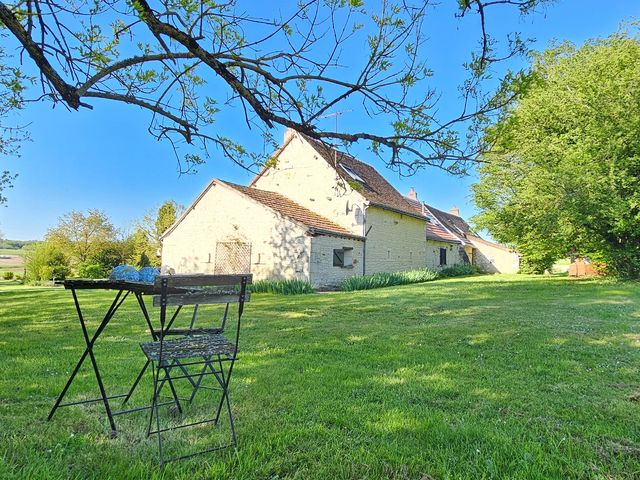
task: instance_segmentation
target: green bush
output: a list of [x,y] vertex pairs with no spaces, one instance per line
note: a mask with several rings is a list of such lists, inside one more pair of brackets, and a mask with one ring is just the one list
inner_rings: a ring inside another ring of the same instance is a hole
[[48,242],[41,242],[41,243],[30,245],[26,251],[25,255],[26,279],[30,282],[35,282],[46,281],[54,279],[63,279],[71,273],[68,259],[64,253],[55,246]]
[[109,275],[109,270],[102,265],[98,264],[80,264],[78,271],[78,276],[82,278],[89,279],[96,279],[105,278]]
[[4,280],[10,280],[14,279],[14,272],[8,271],[4,271],[2,277]]
[[293,279],[294,280],[280,280],[276,281],[266,280],[261,280],[256,282],[251,285],[250,289],[252,293],[269,293],[289,295],[314,293],[314,290],[311,284],[305,281]]
[[344,280],[340,285],[340,289],[344,291],[366,290],[391,286],[425,282],[434,280],[439,277],[438,273],[427,269],[416,270],[401,272],[386,273],[386,272],[363,276],[355,276]]
[[446,278],[459,276],[472,275],[478,273],[476,269],[472,265],[468,264],[460,264],[444,268],[438,272],[441,278]]

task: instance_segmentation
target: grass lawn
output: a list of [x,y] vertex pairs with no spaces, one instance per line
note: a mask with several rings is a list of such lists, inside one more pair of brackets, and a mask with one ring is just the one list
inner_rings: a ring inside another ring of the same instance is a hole
[[[519,276],[486,276],[447,280],[364,292],[320,294],[294,297],[254,295],[245,313],[243,349],[231,387],[239,437],[239,450],[218,452],[159,468],[155,441],[144,438],[146,413],[116,418],[121,432],[117,439],[108,439],[108,425],[98,405],[64,408],[48,423],[45,417],[81,351],[81,335],[69,292],[56,289],[0,286],[0,478],[83,478],[388,479],[640,479],[640,405],[632,395],[640,391],[640,287],[635,283]],[[102,336],[95,353],[109,385],[127,386],[143,360],[135,341],[147,338],[133,300],[128,300]],[[101,292],[84,293],[87,317],[103,312],[111,296]],[[86,367],[71,394],[76,400],[98,392]]]

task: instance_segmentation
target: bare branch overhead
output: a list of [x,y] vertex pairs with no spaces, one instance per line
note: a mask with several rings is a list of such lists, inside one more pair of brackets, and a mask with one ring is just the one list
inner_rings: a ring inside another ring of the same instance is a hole
[[[231,0],[221,3],[199,0],[184,1],[110,0],[98,2],[70,0],[29,0],[12,3],[0,1],[0,21],[24,52],[36,67],[42,91],[39,96],[72,109],[92,108],[92,99],[121,102],[142,108],[150,113],[149,131],[159,139],[169,140],[186,170],[208,158],[211,146],[247,169],[265,161],[274,144],[274,127],[289,127],[323,142],[347,146],[363,141],[392,168],[409,175],[428,165],[461,174],[487,148],[475,132],[514,98],[502,83],[490,93],[482,85],[490,77],[493,64],[525,51],[525,43],[516,36],[500,43],[490,36],[487,18],[493,8],[515,8],[525,13],[548,0],[460,0],[456,15],[462,19],[475,15],[479,48],[470,54],[467,79],[460,87],[460,111],[450,118],[438,117],[440,93],[431,87],[423,20],[436,7],[431,1],[381,0],[372,6],[359,0],[310,0],[282,4],[282,12],[256,13],[254,3]],[[236,136],[213,124],[233,107],[243,113],[242,125],[234,125],[233,132],[245,127],[261,134],[266,146],[262,152],[248,151]],[[356,122],[360,129],[333,130],[320,121],[326,113],[352,108],[355,115],[372,118],[374,122]]]

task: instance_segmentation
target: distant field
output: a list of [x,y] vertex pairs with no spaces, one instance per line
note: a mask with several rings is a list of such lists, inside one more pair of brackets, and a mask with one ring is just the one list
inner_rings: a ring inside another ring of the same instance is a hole
[[24,256],[23,258],[24,251],[20,249],[0,249],[0,273],[7,271],[11,271],[17,274],[22,274],[24,270]]

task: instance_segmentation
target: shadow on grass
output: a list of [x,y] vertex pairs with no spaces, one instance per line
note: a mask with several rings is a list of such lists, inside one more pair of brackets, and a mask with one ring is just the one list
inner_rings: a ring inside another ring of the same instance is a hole
[[[624,451],[602,450],[604,444],[634,446],[633,438],[640,438],[637,404],[627,398],[637,388],[640,360],[637,319],[640,294],[634,284],[558,278],[500,277],[482,276],[361,292],[287,297],[254,295],[246,310],[240,357],[231,390],[241,441],[238,456],[213,455],[204,462],[187,462],[166,475],[253,478],[354,478],[446,478],[631,478],[640,467],[640,458]],[[145,415],[122,419],[123,438],[107,442],[99,406],[61,410],[50,424],[42,421],[84,346],[68,292],[1,292],[0,333],[8,360],[0,364],[0,409],[9,426],[2,434],[6,461],[35,476],[44,476],[114,477],[125,467],[136,478],[146,478],[155,464],[155,445],[143,438]],[[119,390],[127,387],[141,366],[142,358],[136,339],[146,340],[146,327],[133,301],[128,300],[105,332],[95,352],[109,387]],[[98,390],[87,363],[71,398],[87,397]],[[111,297],[97,293],[87,296],[87,316],[99,319]],[[144,384],[138,401],[144,401],[148,385]],[[23,432],[20,438],[7,435],[10,430]]]

